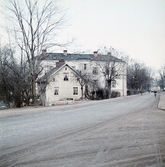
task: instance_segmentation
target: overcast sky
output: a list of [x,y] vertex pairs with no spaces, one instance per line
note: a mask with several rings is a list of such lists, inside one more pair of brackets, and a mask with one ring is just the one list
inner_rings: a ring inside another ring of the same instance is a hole
[[[88,53],[92,53],[97,50],[101,49],[105,47],[107,48],[112,47],[116,49],[124,52],[128,55],[137,60],[143,61],[148,66],[154,67],[158,70],[165,62],[165,0],[61,0],[63,8],[68,8],[67,13],[67,19],[68,21],[65,30],[63,30],[61,35],[59,39],[63,42],[65,42],[73,38],[76,39],[74,43],[76,47],[68,48],[68,52],[83,51],[88,51]],[[1,38],[1,42],[3,43],[3,33],[1,30],[0,34]]]
[[68,7],[68,13],[70,26],[67,29],[63,38],[68,39],[72,38],[72,37],[76,38],[76,44],[79,45],[81,50],[88,50],[92,52],[99,49],[104,47],[109,48],[110,46],[124,52],[137,60],[144,61],[146,65],[154,67],[158,69],[165,63],[165,0],[61,0],[65,7]]

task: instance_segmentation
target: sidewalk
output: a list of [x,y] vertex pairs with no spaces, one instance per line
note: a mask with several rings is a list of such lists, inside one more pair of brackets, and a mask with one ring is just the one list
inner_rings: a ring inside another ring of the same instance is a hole
[[[30,114],[34,114],[35,112],[35,114],[44,112],[48,111],[63,110],[67,109],[68,108],[72,108],[76,106],[74,105],[78,105],[80,106],[85,105],[87,105],[85,104],[93,101],[87,101],[89,100],[85,101],[85,100],[83,101],[78,101],[72,104],[65,105],[49,106],[33,106],[35,107],[30,106],[19,108],[15,108],[0,110],[0,118],[12,116],[18,116]],[[79,107],[77,106],[75,107]]]
[[[16,108],[4,110],[0,110],[0,118],[5,117],[12,116],[16,116],[28,114],[39,113],[47,111],[52,111],[60,109],[60,110],[64,110],[65,107],[66,108],[71,107],[69,108],[75,107],[76,103],[75,103],[71,105],[66,105],[52,106],[48,107],[38,106],[32,107]],[[159,103],[158,104],[158,108],[162,110],[165,110],[165,92],[161,92],[160,95]],[[81,105],[79,106],[83,105],[86,105],[86,103],[94,103],[97,101],[80,101],[82,102],[77,102],[77,104]],[[124,96],[129,98],[132,96]],[[109,100],[111,99],[106,99]],[[99,102],[98,100],[97,103]],[[100,102],[102,102],[101,100]],[[61,109],[62,107],[63,109]]]
[[165,110],[165,92],[161,92],[160,95],[159,103],[158,104],[158,108],[162,110]]

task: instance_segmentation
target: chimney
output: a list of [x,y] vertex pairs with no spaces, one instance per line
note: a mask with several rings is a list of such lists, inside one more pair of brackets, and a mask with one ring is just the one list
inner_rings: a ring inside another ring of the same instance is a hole
[[42,51],[42,54],[46,54],[47,52],[46,48],[45,50],[44,48]]
[[56,67],[59,67],[65,64],[65,60],[59,60],[59,62],[56,62]]
[[96,51],[94,51],[94,57],[98,57],[98,52]]
[[108,51],[108,56],[112,56],[110,51],[109,53]]
[[63,55],[66,56],[67,56],[67,50],[63,50]]

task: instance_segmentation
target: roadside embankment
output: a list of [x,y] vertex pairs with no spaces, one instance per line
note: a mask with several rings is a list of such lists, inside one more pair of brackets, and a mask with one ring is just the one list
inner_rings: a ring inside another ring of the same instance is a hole
[[159,103],[158,104],[158,108],[162,110],[165,110],[165,92],[161,92],[160,95]]

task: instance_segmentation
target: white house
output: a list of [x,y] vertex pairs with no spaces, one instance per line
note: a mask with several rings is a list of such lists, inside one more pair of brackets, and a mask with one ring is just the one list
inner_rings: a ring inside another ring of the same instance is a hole
[[[110,55],[111,54],[104,55],[100,55],[96,52],[93,54],[68,54],[66,50],[62,53],[49,53],[45,52],[42,54],[40,56],[42,60],[41,65],[44,69],[40,77],[46,74],[48,77],[49,83],[46,87],[45,98],[46,103],[52,103],[55,101],[66,98],[70,98],[77,99],[81,97],[82,91],[80,83],[77,79],[78,77],[82,79],[85,74],[86,79],[94,80],[90,84],[86,83],[83,91],[86,91],[87,87],[90,92],[94,91],[98,88],[105,88],[107,83],[106,80],[107,80],[106,71],[107,66],[112,67],[116,74],[118,74],[116,78],[111,82],[111,87],[112,91],[118,92],[118,96],[126,96],[127,92],[126,81],[126,63],[120,59]],[[64,80],[64,76],[68,78],[68,80]],[[74,93],[74,91],[77,92],[79,93]]]
[[41,96],[40,97],[42,101],[46,106],[55,104],[56,102],[60,100],[74,99],[80,99],[81,97],[81,86],[79,82],[80,77],[79,74],[68,65],[67,64],[63,64],[50,70],[47,74],[41,77],[38,81],[38,91]]

